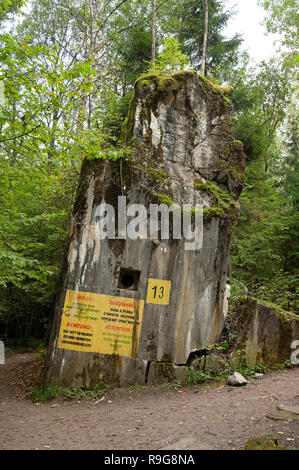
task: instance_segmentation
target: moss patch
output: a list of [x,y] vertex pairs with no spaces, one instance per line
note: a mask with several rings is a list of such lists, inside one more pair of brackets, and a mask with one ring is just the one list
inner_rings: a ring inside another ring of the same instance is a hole
[[278,314],[287,322],[289,323],[293,320],[295,320],[299,321],[299,319],[298,315],[297,315],[292,312],[287,311],[283,309],[278,305],[271,302],[267,300],[260,299],[255,297],[250,297],[250,299],[266,305],[275,309]]
[[175,203],[173,201],[168,195],[160,193],[158,195],[160,202],[168,205],[169,207]]
[[211,182],[202,183],[197,181],[194,184],[194,189],[197,190],[204,191],[213,196],[215,203],[214,207],[204,207],[203,212],[205,217],[211,217],[215,216],[228,217],[230,218],[235,216],[237,209],[235,202],[232,197],[220,189]]
[[243,186],[245,182],[245,178],[244,167],[237,161],[228,161],[221,158],[218,159],[219,167],[219,171],[223,172],[223,173],[228,175],[231,179],[236,181]]
[[232,87],[222,87],[213,83],[204,76],[200,74],[198,74],[198,80],[201,87],[204,92],[204,93],[217,95],[222,97],[222,100],[225,107],[229,107],[232,105],[231,96],[233,92],[234,91]]
[[[273,303],[269,301],[267,301],[253,297],[250,298],[255,301],[266,305],[274,309],[277,315],[278,315],[285,335],[291,339],[292,331],[292,323],[294,320],[299,322],[299,316],[291,312],[286,311],[276,304]],[[283,344],[282,347],[283,349]]]
[[134,120],[137,102],[136,104],[135,95],[134,93],[133,93],[130,99],[128,113],[127,117],[124,122],[121,128],[121,131],[120,142],[124,142],[125,144],[129,143],[133,135],[134,125]]
[[231,143],[233,149],[237,151],[243,151],[243,143],[241,141],[237,140],[233,140]]
[[249,439],[246,444],[245,447],[246,450],[283,450],[283,447],[281,446],[276,438],[272,436],[262,436],[260,437],[254,437]]
[[[167,76],[155,74],[150,74],[144,75],[137,79],[135,83],[135,93],[145,93],[149,95],[147,102],[147,106],[155,110],[156,105],[158,101],[166,92],[169,96],[172,91],[175,95],[178,91],[186,86],[186,78],[187,72],[182,72]],[[194,72],[191,73],[194,75]]]

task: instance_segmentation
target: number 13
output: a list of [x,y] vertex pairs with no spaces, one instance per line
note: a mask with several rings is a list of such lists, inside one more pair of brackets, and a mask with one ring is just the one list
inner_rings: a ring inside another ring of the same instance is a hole
[[[160,293],[159,294],[159,298],[162,299],[164,295],[164,288],[162,285],[159,289]],[[154,298],[156,298],[157,294],[157,286],[155,286],[151,289],[154,291]]]

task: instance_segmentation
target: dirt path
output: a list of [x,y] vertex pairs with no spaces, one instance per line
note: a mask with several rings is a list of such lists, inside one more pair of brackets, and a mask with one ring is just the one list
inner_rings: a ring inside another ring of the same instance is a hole
[[299,367],[278,373],[270,374],[258,380],[251,380],[246,387],[237,387],[210,385],[191,387],[176,390],[171,386],[143,387],[138,390],[120,390],[111,392],[97,404],[92,404],[84,400],[80,402],[55,400],[44,404],[34,404],[29,400],[17,398],[13,371],[20,365],[24,366],[35,356],[28,354],[10,356],[5,366],[0,365],[0,449],[57,449],[152,450],[243,449],[248,438],[269,434],[276,434],[284,445],[299,450],[299,419],[275,420],[267,416],[276,411],[278,405],[299,405]]

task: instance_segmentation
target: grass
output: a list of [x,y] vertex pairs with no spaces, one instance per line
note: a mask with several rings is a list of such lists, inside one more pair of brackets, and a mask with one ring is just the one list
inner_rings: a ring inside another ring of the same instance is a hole
[[41,403],[53,400],[53,399],[72,400],[80,401],[83,399],[93,402],[101,398],[111,389],[110,385],[105,382],[102,372],[99,376],[99,381],[93,388],[89,389],[82,387],[75,387],[69,388],[65,387],[60,384],[54,384],[46,385],[40,384],[34,387],[30,390],[29,395],[30,399],[34,402],[41,402]]
[[185,384],[190,385],[194,385],[206,383],[211,382],[227,381],[228,377],[235,372],[239,372],[241,374],[246,378],[250,378],[256,373],[261,373],[265,374],[271,371],[277,370],[281,370],[287,368],[292,367],[291,361],[286,361],[283,363],[277,364],[270,369],[269,367],[263,364],[259,363],[256,364],[251,368],[244,365],[236,365],[235,367],[229,366],[215,370],[200,370],[196,369],[192,366],[187,367],[187,366],[184,367],[185,373],[185,377],[184,384],[176,379],[172,384],[173,387],[178,390],[180,388]]
[[29,393],[30,398],[34,402],[44,402],[52,400],[61,396],[62,394],[63,388],[58,384],[52,384],[54,385],[50,385],[46,386],[40,385],[37,387],[32,388],[32,389]]

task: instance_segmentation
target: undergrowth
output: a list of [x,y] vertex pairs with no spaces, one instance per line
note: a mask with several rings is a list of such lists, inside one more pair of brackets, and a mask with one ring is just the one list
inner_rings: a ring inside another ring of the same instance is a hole
[[226,382],[229,376],[236,372],[238,372],[246,378],[252,378],[256,372],[266,374],[272,372],[294,367],[294,366],[290,360],[285,360],[284,362],[276,364],[270,367],[264,364],[258,363],[251,367],[244,365],[239,365],[233,366],[227,365],[226,367],[215,370],[199,370],[192,366],[184,367],[185,376],[184,381],[176,380],[173,381],[172,386],[177,390],[184,386],[185,384],[190,385],[194,385],[212,382]]
[[49,401],[54,399],[71,400],[81,401],[81,400],[85,399],[91,402],[95,402],[97,400],[101,398],[111,389],[110,385],[106,383],[104,379],[104,375],[101,373],[99,376],[99,381],[94,387],[89,389],[82,387],[76,387],[68,388],[63,386],[59,384],[51,384],[47,385],[39,384],[31,389],[29,392],[30,399],[34,402],[44,402]]

